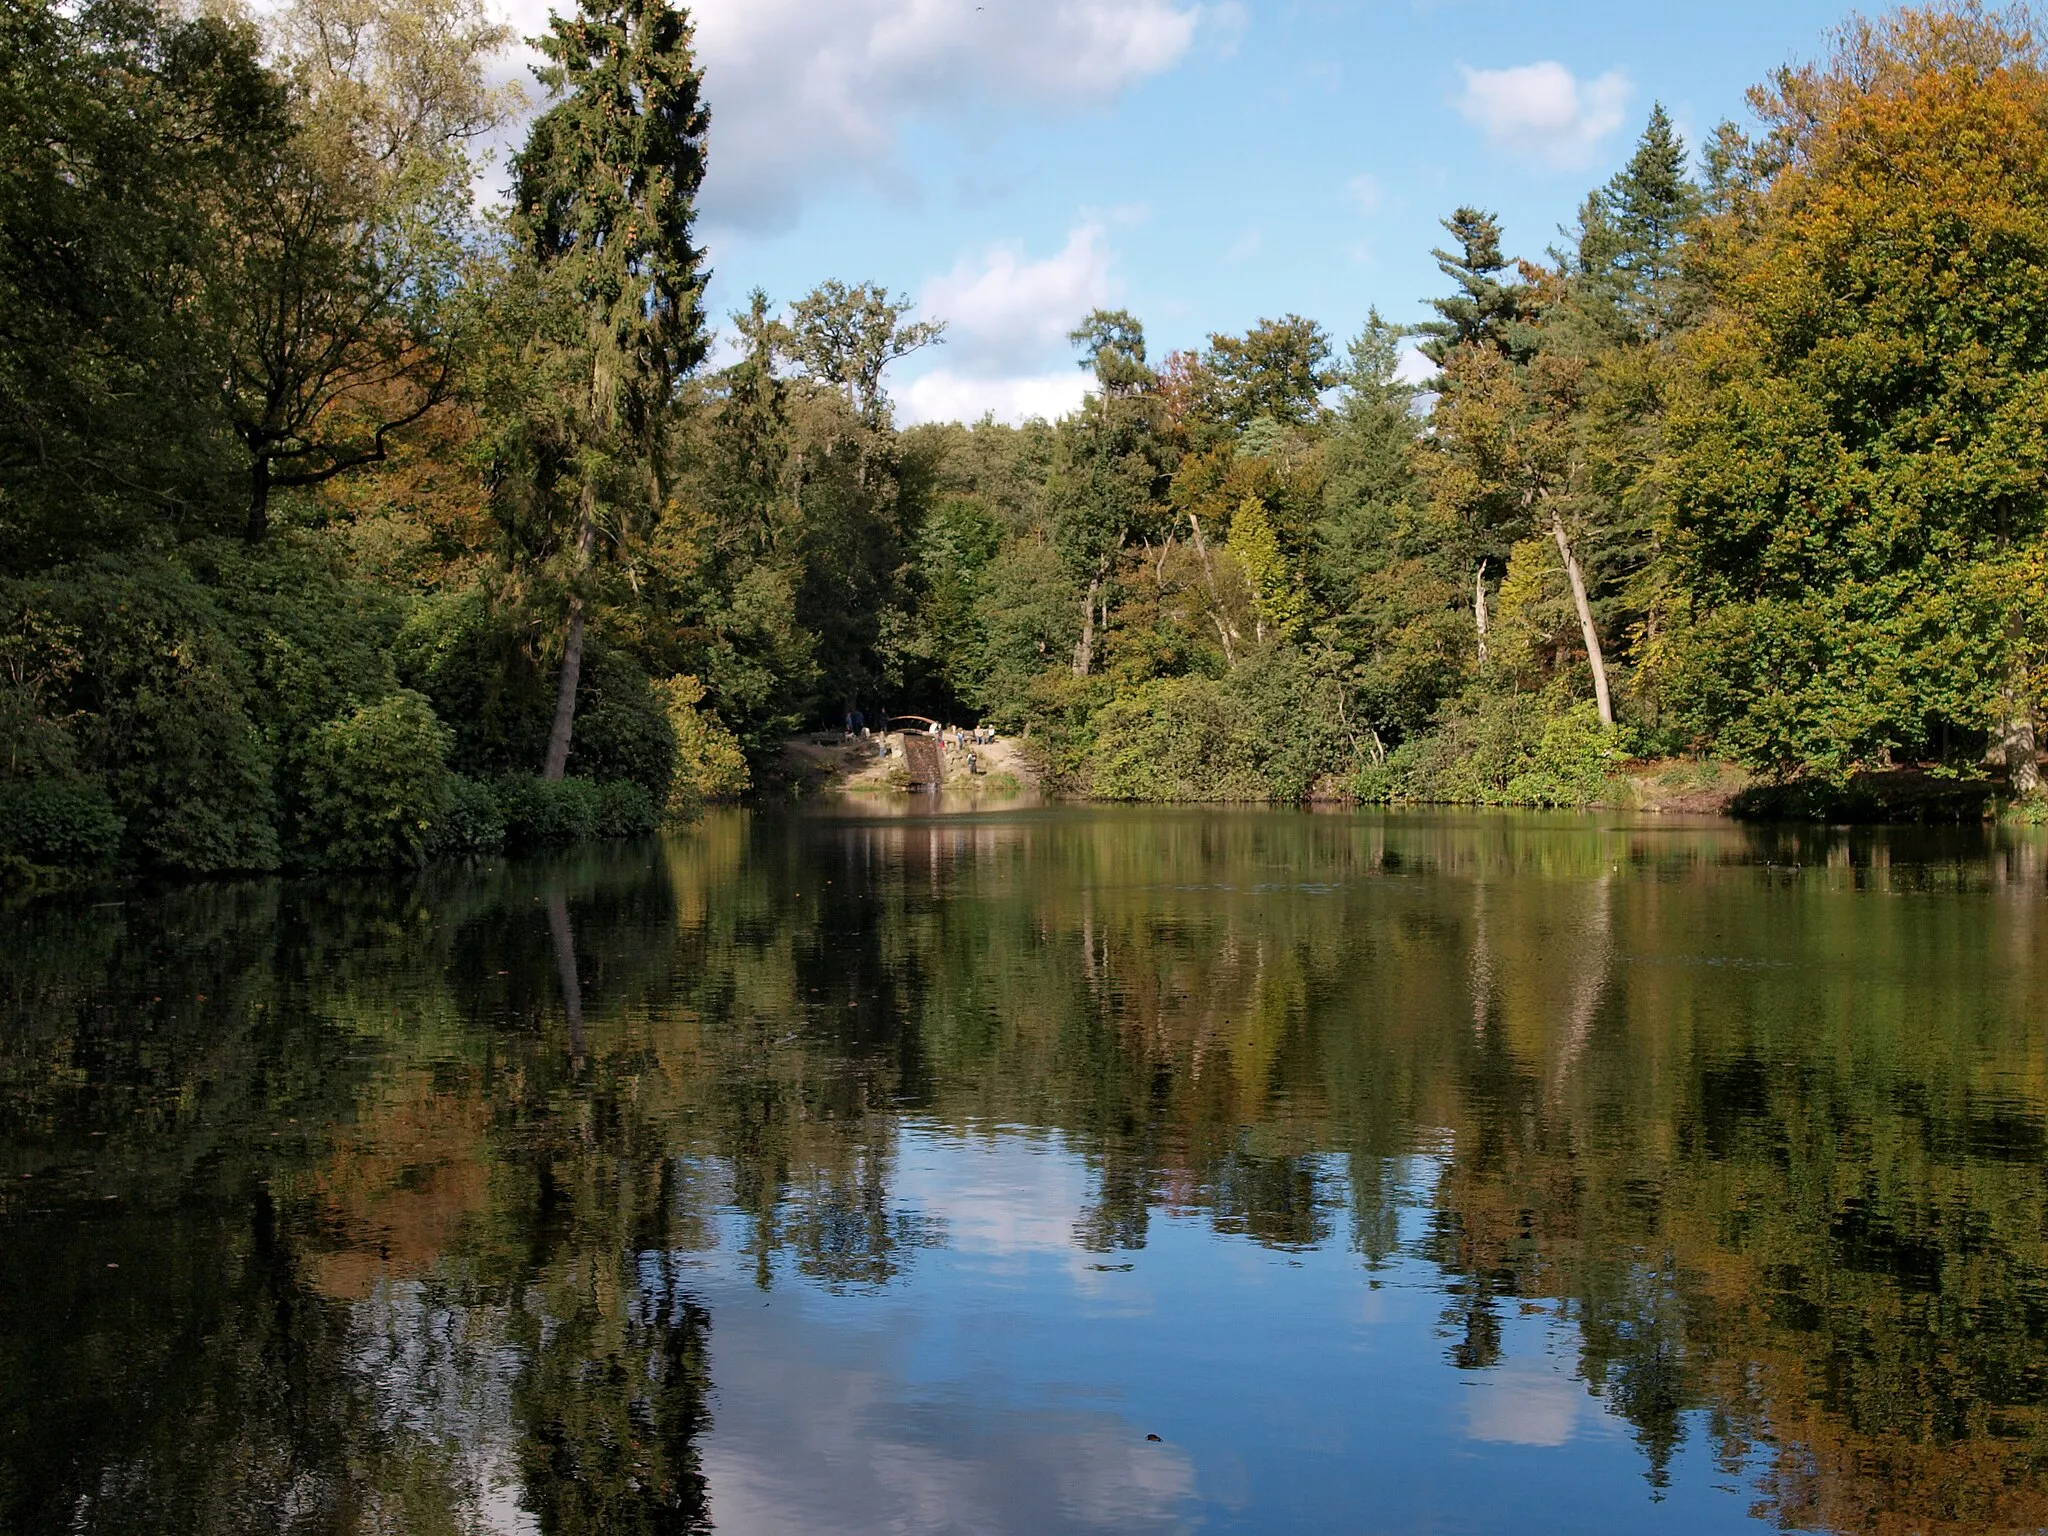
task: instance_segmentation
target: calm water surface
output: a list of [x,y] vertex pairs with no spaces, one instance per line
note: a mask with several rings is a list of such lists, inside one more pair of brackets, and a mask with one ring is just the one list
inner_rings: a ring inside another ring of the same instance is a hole
[[562,859],[434,870],[411,886],[251,883],[114,903],[46,902],[0,914],[0,1529],[10,1533],[899,1532],[1967,1532],[2048,1527],[2048,881],[2041,843],[2022,834],[1796,834],[1613,819],[1056,810],[950,816],[724,814],[667,840]]

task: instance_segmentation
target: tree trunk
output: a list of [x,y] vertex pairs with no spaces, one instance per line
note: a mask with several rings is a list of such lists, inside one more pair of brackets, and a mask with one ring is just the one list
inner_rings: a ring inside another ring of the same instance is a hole
[[1100,557],[1097,570],[1091,579],[1083,602],[1083,630],[1076,649],[1073,674],[1084,679],[1091,674],[1096,641],[1098,596],[1100,600],[1100,626],[1106,630],[1108,623],[1108,594],[1103,588],[1114,567],[1116,558],[1127,544],[1128,531],[1119,536],[1114,550]]
[[1566,1028],[1558,1046],[1556,1063],[1552,1071],[1550,1092],[1553,1102],[1561,1097],[1574,1068],[1588,1046],[1594,1021],[1613,968],[1613,871],[1601,875],[1596,882],[1593,920],[1578,925],[1586,946],[1571,969],[1577,973]]
[[1479,562],[1475,576],[1474,597],[1474,613],[1479,664],[1483,669],[1489,663],[1488,630],[1489,623],[1486,590],[1484,584],[1485,560]]
[[1484,880],[1476,880],[1473,885],[1474,923],[1475,934],[1469,969],[1473,1004],[1473,1032],[1475,1040],[1484,1042],[1493,1000],[1495,983],[1493,962],[1488,937],[1486,897],[1487,889]]
[[1601,644],[1591,611],[1582,572],[1574,554],[1560,514],[1553,505],[1551,512],[1552,530],[1567,573],[1593,677],[1599,716],[1603,725],[1611,727],[1614,723],[1610,691]]
[[[560,781],[565,775],[573,737],[573,726],[580,675],[585,626],[583,600],[579,595],[570,599],[554,720],[547,748],[543,778],[549,781]],[[579,530],[577,545],[580,567],[587,566],[594,541],[594,525],[586,515]]]
[[2005,765],[2008,769],[2010,790],[2014,797],[2023,799],[2039,795],[2042,788],[2036,729],[2031,713],[2015,693],[2009,693],[2007,713],[2002,728]]
[[1072,670],[1075,678],[1089,677],[1092,668],[1096,623],[1096,600],[1100,585],[1100,578],[1090,580],[1083,604],[1083,626],[1081,635],[1076,647]]
[[1197,517],[1191,510],[1188,515],[1196,551],[1203,570],[1205,584],[1211,598],[1212,608],[1211,615],[1223,647],[1227,669],[1235,667],[1234,648],[1236,637],[1234,626],[1229,624],[1224,616],[1211,562]]
[[2042,787],[2038,756],[2038,743],[2023,663],[2019,660],[2026,642],[2025,619],[2015,612],[2007,622],[2008,660],[2001,736],[2011,795],[2020,799],[2040,795]]
[[582,598],[571,598],[555,713],[548,745],[543,777],[549,781],[559,781],[564,778],[572,741],[573,725],[584,638],[584,618]]
[[250,474],[250,496],[245,533],[246,542],[253,545],[261,543],[267,535],[267,504],[271,486],[271,460],[266,456],[259,455],[252,462]]
[[564,1002],[565,1018],[575,1065],[581,1067],[586,1055],[579,973],[575,952],[572,926],[564,895],[556,894],[548,898],[549,925],[557,965],[558,979]]

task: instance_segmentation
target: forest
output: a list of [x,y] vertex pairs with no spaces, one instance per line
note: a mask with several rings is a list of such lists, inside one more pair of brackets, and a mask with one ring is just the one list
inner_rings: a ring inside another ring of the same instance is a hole
[[[859,710],[985,721],[1022,740],[1054,793],[1107,800],[1589,805],[1629,763],[1726,764],[1764,784],[1832,791],[1896,771],[1991,788],[2023,816],[2042,805],[2035,730],[2048,669],[2048,54],[2021,16],[1962,3],[1845,22],[1815,61],[1779,68],[1698,147],[1654,109],[1627,161],[1533,257],[1481,207],[1449,212],[1431,320],[1338,338],[1296,313],[1156,357],[1137,315],[1096,311],[1072,335],[1091,392],[1061,421],[897,426],[887,370],[945,333],[880,282],[829,280],[798,298],[755,293],[716,340],[695,201],[718,137],[684,9],[665,0],[580,0],[535,41],[545,63],[503,202],[478,197],[485,142],[525,109],[488,67],[510,40],[474,0],[299,0],[263,15],[120,0],[22,0],[0,12],[0,860],[10,881],[123,869],[173,876],[382,865],[646,831],[712,801],[777,793],[786,739]],[[1417,342],[1434,375],[1406,383],[1403,351]]]

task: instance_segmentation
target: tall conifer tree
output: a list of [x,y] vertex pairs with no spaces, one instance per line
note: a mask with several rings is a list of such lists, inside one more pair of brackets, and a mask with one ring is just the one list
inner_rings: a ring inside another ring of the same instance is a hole
[[1701,192],[1688,173],[1686,147],[1660,103],[1654,109],[1630,161],[1595,198],[1601,213],[1599,269],[1587,275],[1609,291],[1625,326],[1638,339],[1657,340],[1669,337],[1684,321],[1685,293],[1680,258],[1686,227],[1701,211]]
[[1457,293],[1428,301],[1441,318],[1416,326],[1422,353],[1440,367],[1459,345],[1490,345],[1506,352],[1510,344],[1510,328],[1523,318],[1526,296],[1523,284],[1502,278],[1511,266],[1501,251],[1501,231],[1495,214],[1463,206],[1441,223],[1457,242],[1457,251],[1433,250],[1439,269],[1457,285]]
[[516,228],[550,305],[574,317],[543,344],[560,397],[552,403],[552,430],[535,436],[536,492],[574,513],[572,584],[556,710],[544,771],[553,780],[566,772],[583,644],[584,596],[579,587],[604,535],[621,543],[637,509],[658,506],[662,449],[680,378],[701,362],[707,347],[701,298],[707,275],[691,238],[708,126],[688,14],[668,0],[581,0],[572,17],[555,16],[537,45],[547,62],[535,71],[554,101],[536,120],[515,165]]

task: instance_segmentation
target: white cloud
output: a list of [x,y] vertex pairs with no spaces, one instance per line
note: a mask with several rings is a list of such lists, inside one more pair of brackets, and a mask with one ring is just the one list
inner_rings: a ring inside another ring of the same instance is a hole
[[1346,193],[1350,201],[1364,214],[1370,215],[1378,211],[1382,201],[1383,193],[1378,180],[1370,174],[1361,174],[1350,178],[1346,185]]
[[1412,344],[1402,350],[1396,369],[1396,378],[1405,383],[1418,386],[1426,384],[1437,377],[1439,372],[1438,366],[1422,353],[1418,347]]
[[[896,157],[904,124],[921,113],[958,115],[992,106],[1071,110],[1106,104],[1140,81],[1178,67],[1202,36],[1213,51],[1228,54],[1247,24],[1238,0],[695,0],[690,6],[712,123],[703,210],[707,225],[769,235],[791,228],[808,197],[852,179],[899,190],[911,179]],[[562,0],[484,0],[522,38],[540,34]],[[501,62],[506,73],[528,84],[531,104],[540,102],[527,74],[533,51],[516,45]],[[523,124],[505,136],[510,147],[523,135]]]
[[1090,222],[1074,229],[1059,254],[1031,262],[1017,245],[995,246],[977,257],[963,258],[950,273],[929,281],[920,297],[920,314],[949,324],[947,363],[969,373],[992,374],[1043,364],[1049,352],[1067,347],[1067,334],[1093,309],[1107,305],[1113,291],[1103,226]]
[[[1186,56],[1204,13],[1184,0],[869,0],[698,0],[692,8],[713,122],[705,207],[710,221],[761,232],[789,227],[809,193],[851,175],[886,183],[901,177],[894,157],[902,124],[914,113],[971,109],[989,103],[1071,108],[1107,102],[1140,80],[1173,68]],[[508,0],[537,8],[542,0]]]
[[1009,377],[967,374],[941,367],[925,373],[896,391],[897,414],[905,425],[939,421],[973,422],[990,413],[999,421],[1016,424],[1034,417],[1056,420],[1078,408],[1089,384],[1089,375],[1077,366],[1054,372]]
[[1059,253],[1034,261],[1016,244],[999,245],[959,261],[952,271],[928,281],[920,297],[919,315],[947,322],[946,348],[932,368],[895,391],[899,413],[906,422],[979,419],[986,412],[1013,423],[1038,415],[1053,420],[1079,406],[1089,378],[1074,362],[1068,334],[1092,310],[1113,303],[1115,290],[1104,226],[1090,221],[1073,229]]
[[[747,1286],[746,1270],[712,1282],[712,1375],[718,1386],[717,1427],[701,1451],[718,1530],[728,1536],[759,1536],[795,1531],[832,1536],[885,1532],[1107,1532],[1135,1536],[1181,1531],[1199,1484],[1194,1464],[1178,1444],[1146,1440],[1150,1426],[1125,1416],[1116,1394],[1080,1389],[1056,1328],[1042,1344],[1044,1304],[1025,1302],[1062,1267],[1080,1296],[1103,1282],[1073,1234],[1094,1182],[1084,1162],[1056,1139],[1009,1133],[967,1136],[908,1128],[900,1139],[892,1189],[901,1205],[944,1221],[947,1252],[932,1259],[954,1278],[909,1299],[865,1298],[855,1323],[803,1286],[778,1286],[768,1307],[745,1288],[726,1306],[727,1285]],[[1002,1340],[1006,1347],[961,1351],[958,1342],[971,1334]],[[958,1364],[934,1374],[923,1363],[943,1357]],[[1136,1288],[1136,1277],[1118,1276],[1118,1293]]]
[[1463,69],[1465,88],[1455,104],[1463,117],[1483,129],[1490,141],[1503,148],[1535,157],[1559,168],[1579,168],[1588,162],[1601,142],[1622,125],[1631,87],[1627,75],[1616,69],[1589,81],[1581,81],[1559,62],[1545,61],[1499,70]]
[[1466,1402],[1469,1436],[1475,1440],[1545,1447],[1559,1447],[1572,1440],[1589,1408],[1584,1388],[1563,1372],[1542,1363],[1517,1363],[1468,1379]]
[[1263,232],[1258,226],[1246,228],[1225,252],[1224,259],[1233,264],[1249,260],[1260,252],[1263,246]]

